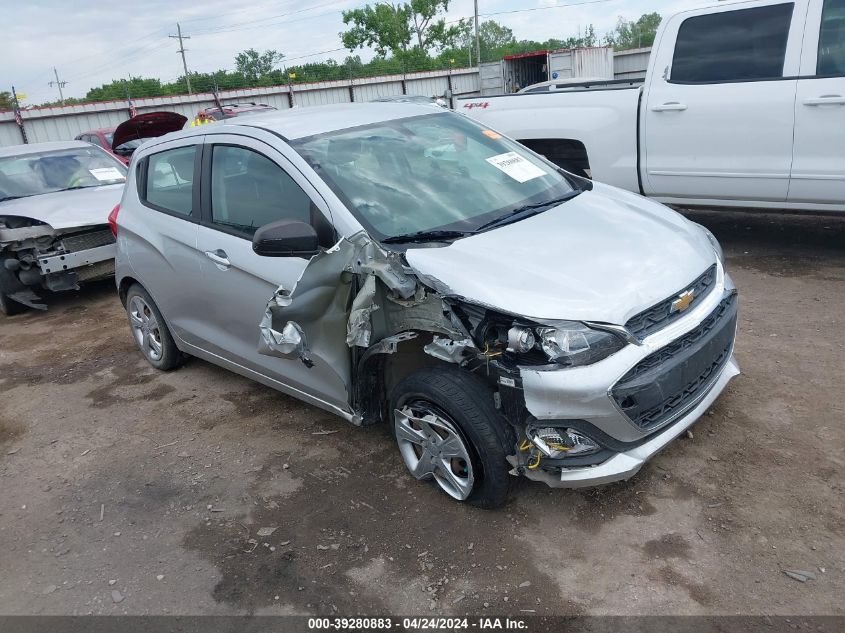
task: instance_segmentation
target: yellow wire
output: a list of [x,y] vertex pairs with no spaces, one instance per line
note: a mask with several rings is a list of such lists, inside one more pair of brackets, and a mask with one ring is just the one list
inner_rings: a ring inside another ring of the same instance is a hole
[[527,450],[531,447],[531,443],[527,440],[523,440],[519,447],[520,452],[521,451],[525,451]]
[[539,451],[536,455],[536,461],[532,464],[528,464],[528,468],[531,469],[537,469],[540,465],[542,457]]

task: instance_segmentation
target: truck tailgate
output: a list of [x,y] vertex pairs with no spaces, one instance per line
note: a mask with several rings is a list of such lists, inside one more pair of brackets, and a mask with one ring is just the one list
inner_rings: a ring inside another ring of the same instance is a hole
[[626,83],[617,88],[588,89],[463,98],[456,100],[456,111],[464,113],[483,124],[516,140],[554,139],[578,141],[586,148],[592,177],[596,180],[634,191],[639,191],[637,172],[638,158],[637,128],[638,108],[641,86]]

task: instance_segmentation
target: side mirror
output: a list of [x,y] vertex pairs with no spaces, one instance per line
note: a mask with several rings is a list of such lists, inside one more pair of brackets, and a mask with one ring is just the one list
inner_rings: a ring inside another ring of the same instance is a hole
[[252,242],[254,252],[260,256],[273,257],[311,257],[319,252],[318,237],[314,228],[309,224],[294,220],[281,220],[260,227],[254,234]]

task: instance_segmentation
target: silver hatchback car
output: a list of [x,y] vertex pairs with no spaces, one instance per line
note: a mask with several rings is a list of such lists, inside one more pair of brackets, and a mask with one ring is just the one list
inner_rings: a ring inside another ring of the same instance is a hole
[[334,413],[357,425],[389,422],[407,468],[416,478],[431,480],[453,499],[492,508],[505,501],[514,474],[559,487],[589,486],[628,478],[659,450],[693,424],[739,371],[733,356],[738,295],[725,270],[720,246],[708,231],[658,203],[569,174],[515,142],[458,114],[411,104],[371,103],[307,108],[231,120],[167,135],[144,145],[135,153],[117,220],[117,285],[137,344],[153,367],[171,370],[192,354]]

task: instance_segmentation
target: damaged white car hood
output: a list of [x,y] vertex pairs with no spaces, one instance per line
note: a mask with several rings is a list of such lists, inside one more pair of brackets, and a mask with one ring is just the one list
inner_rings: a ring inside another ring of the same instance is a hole
[[635,195],[605,185],[595,184],[594,188],[554,208],[524,220],[454,242],[447,246],[430,248],[409,248],[405,257],[415,272],[453,295],[506,312],[536,319],[562,319],[624,324],[631,316],[680,291],[716,261],[716,254],[708,239],[697,226],[665,207]]
[[0,216],[16,216],[34,219],[46,223],[56,230],[87,226],[107,223],[109,214],[115,205],[120,202],[124,185],[120,183],[111,185],[36,195],[7,201],[0,203]]

